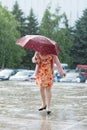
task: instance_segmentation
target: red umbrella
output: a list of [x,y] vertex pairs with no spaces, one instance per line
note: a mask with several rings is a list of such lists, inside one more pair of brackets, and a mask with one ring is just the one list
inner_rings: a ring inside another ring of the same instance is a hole
[[60,49],[57,43],[54,41],[44,36],[38,35],[27,35],[25,36],[24,36],[17,41],[17,44],[23,47],[24,48],[29,49],[40,52],[40,53],[45,54],[52,54],[56,55],[59,54],[60,50]]

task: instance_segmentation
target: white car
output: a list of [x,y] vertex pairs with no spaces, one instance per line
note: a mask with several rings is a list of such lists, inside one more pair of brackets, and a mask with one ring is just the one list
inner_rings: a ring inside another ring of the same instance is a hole
[[36,78],[35,74],[33,74],[33,75],[29,77],[29,81],[31,82],[35,82]]
[[75,83],[85,82],[86,79],[85,79],[84,75],[74,72],[70,72],[65,75],[67,76],[62,78],[61,77],[60,82],[77,82]]
[[2,69],[0,72],[0,80],[9,80],[10,76],[11,76],[17,73],[17,70],[11,69]]
[[[66,71],[64,72],[69,72],[70,70],[68,66],[69,65],[65,63],[61,63],[62,68]],[[54,70],[58,70],[58,69],[55,63],[54,65]]]
[[9,80],[19,80],[22,81],[20,80],[24,81],[28,81],[30,76],[33,75],[34,71],[35,70],[23,70],[18,72],[13,76],[11,76]]

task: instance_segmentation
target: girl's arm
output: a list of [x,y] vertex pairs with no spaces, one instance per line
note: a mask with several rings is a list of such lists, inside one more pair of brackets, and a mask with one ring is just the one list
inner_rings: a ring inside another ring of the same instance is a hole
[[33,64],[34,63],[36,63],[35,71],[34,75],[35,74],[36,77],[39,71],[39,66],[38,62],[39,58],[38,57],[38,53],[36,51],[32,59]]
[[35,73],[35,76],[37,76],[39,71],[39,65],[37,63],[35,69],[34,75]]
[[62,67],[62,66],[57,56],[55,55],[53,56],[54,62],[57,66],[58,70],[62,76],[66,76],[66,74]]
[[32,59],[32,62],[38,64],[40,63],[40,58],[38,52],[35,52],[35,53]]
[[36,56],[37,58],[37,53],[36,51],[32,59],[33,64],[34,63],[38,62],[37,61]]

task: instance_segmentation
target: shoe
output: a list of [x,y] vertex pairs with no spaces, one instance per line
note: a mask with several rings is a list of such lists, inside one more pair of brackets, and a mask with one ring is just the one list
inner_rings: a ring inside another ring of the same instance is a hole
[[47,106],[43,107],[37,110],[41,111],[47,108],[45,107]]
[[51,111],[47,111],[47,115],[50,115],[51,113]]

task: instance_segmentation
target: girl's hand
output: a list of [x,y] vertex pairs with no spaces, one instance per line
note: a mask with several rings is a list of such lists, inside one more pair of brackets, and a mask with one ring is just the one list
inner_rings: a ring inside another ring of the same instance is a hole
[[36,64],[39,64],[40,63],[40,59],[38,58],[36,58]]
[[33,63],[36,63],[35,57],[33,57],[32,60]]
[[65,78],[66,74],[66,73],[64,73],[63,75]]
[[35,53],[34,57],[32,58],[32,62],[38,64],[40,63],[40,58],[38,54],[39,53]]
[[61,75],[65,77],[66,75],[66,73],[64,71]]

